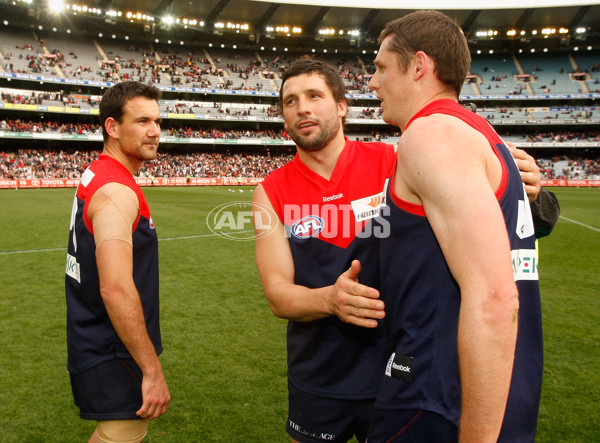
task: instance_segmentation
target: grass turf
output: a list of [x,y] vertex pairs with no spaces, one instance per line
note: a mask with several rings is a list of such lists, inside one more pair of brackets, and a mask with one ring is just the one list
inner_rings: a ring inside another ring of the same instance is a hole
[[[251,188],[204,187],[200,188],[145,188],[160,240],[161,318],[165,351],[161,359],[173,399],[168,413],[150,425],[148,442],[286,442],[290,440],[284,430],[287,407],[285,348],[285,321],[273,317],[263,296],[255,266],[252,241],[232,241],[213,235],[205,223],[208,211],[227,201],[249,201]],[[0,442],[66,442],[87,441],[95,423],[80,420],[72,401],[66,363],[64,280],[65,253],[73,189],[0,190],[0,350],[0,393]],[[540,240],[540,270],[543,305],[545,344],[545,373],[537,442],[586,442],[598,440],[600,392],[600,284],[598,252],[600,248],[600,189],[552,189],[559,197],[563,217],[550,237]]]

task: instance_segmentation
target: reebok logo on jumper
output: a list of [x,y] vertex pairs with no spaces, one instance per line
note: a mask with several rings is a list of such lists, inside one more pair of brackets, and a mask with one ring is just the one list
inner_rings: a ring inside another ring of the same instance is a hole
[[344,197],[344,194],[342,193],[340,193],[338,194],[322,198],[323,202],[328,202],[334,200],[339,199]]
[[413,357],[397,355],[393,352],[388,361],[386,368],[385,375],[391,377],[397,378],[406,381],[412,381]]

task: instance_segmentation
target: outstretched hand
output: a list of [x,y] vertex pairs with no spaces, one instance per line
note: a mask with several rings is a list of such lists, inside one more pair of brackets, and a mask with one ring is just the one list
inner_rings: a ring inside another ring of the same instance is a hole
[[384,318],[385,314],[383,301],[379,300],[380,294],[376,289],[369,287],[358,282],[358,277],[361,271],[361,263],[357,260],[353,260],[349,269],[339,276],[333,288],[330,300],[330,307],[333,313],[344,322],[367,328],[375,328],[378,324],[378,319]]

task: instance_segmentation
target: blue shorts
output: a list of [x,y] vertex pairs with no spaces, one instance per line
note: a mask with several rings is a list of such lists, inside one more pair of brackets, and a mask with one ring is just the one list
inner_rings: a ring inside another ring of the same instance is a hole
[[355,436],[360,443],[365,442],[367,434],[370,418],[373,408],[374,399],[360,400],[334,399],[321,397],[304,392],[296,388],[288,382],[289,400],[289,414],[286,427],[288,434],[296,440],[303,443],[346,442]]
[[386,410],[376,409],[372,416],[367,443],[458,443],[458,427],[440,415],[429,411],[413,410]]
[[115,358],[99,364],[84,372],[71,376],[71,385],[75,402],[80,410],[80,417],[84,419],[97,420],[122,420],[139,419],[136,413],[141,407],[143,402],[141,389],[142,373],[140,369],[133,359],[123,359]]

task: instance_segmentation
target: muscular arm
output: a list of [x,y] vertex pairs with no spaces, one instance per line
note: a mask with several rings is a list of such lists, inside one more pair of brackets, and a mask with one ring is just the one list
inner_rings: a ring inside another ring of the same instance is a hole
[[[398,168],[394,189],[399,196],[408,196],[414,202],[422,204],[451,271],[460,287],[461,299],[458,332],[458,351],[461,381],[462,409],[460,424],[460,438],[462,442],[476,441],[481,442],[496,441],[502,424],[511,378],[517,329],[518,293],[513,278],[509,243],[502,214],[490,183],[498,180],[496,168],[501,168],[484,152],[491,151],[484,138],[448,116],[433,116],[416,120],[403,136],[399,147]],[[452,140],[461,141],[453,145]]]
[[142,386],[143,404],[137,414],[143,418],[155,419],[166,412],[170,398],[169,392],[158,357],[147,332],[140,297],[133,280],[133,257],[131,240],[133,224],[137,217],[139,203],[134,191],[122,184],[110,183],[97,190],[89,203],[88,214],[93,226],[96,245],[96,255],[101,295],[111,321],[119,337],[143,372]]
[[256,236],[255,252],[257,266],[266,298],[273,313],[279,317],[297,321],[311,321],[333,315],[338,316],[342,321],[360,326],[373,328],[377,326],[377,319],[384,318],[383,301],[378,300],[379,294],[377,290],[358,283],[358,275],[360,271],[360,264],[356,259],[352,264],[351,268],[340,276],[334,285],[312,289],[294,283],[295,268],[288,241],[284,234],[284,229],[280,221],[277,226],[263,227],[263,220],[278,220],[266,193],[260,185],[254,191],[253,206]]

